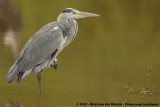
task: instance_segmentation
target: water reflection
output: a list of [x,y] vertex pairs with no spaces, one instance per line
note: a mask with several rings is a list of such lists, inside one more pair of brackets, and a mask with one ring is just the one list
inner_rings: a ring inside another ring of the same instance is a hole
[[[9,99],[5,102],[5,107],[24,107],[21,102],[20,100],[16,100],[16,104],[12,103],[15,102]],[[36,107],[40,107],[40,103],[42,95],[43,94],[40,94],[37,101]]]
[[7,100],[5,103],[5,107],[23,107],[23,106],[19,100],[16,101],[16,106],[11,100]]
[[5,45],[10,47],[12,52],[13,52],[14,57],[17,57],[18,54],[20,49],[20,41],[21,29],[22,27],[20,14],[18,10],[12,3],[7,0],[0,0],[0,11],[1,9],[0,14],[0,34],[1,34],[3,38],[3,42]]
[[40,103],[42,95],[43,94],[40,94],[38,99],[36,107],[40,107]]

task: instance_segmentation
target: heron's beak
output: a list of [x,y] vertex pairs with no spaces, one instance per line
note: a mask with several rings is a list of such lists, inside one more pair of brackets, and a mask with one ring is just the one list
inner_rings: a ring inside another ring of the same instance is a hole
[[86,17],[99,17],[100,15],[92,13],[84,12],[79,12],[80,17],[83,17],[81,18]]

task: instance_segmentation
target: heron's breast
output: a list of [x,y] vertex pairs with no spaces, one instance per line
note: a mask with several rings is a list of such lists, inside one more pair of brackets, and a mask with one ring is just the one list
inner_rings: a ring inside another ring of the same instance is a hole
[[66,37],[62,37],[62,40],[60,45],[60,49],[61,51],[64,47],[64,43],[65,44],[67,40],[67,35]]

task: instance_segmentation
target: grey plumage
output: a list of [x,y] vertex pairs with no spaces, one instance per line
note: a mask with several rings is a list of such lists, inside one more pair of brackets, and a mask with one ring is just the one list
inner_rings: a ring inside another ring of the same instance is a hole
[[[46,64],[41,68],[43,69],[47,67],[47,65],[46,60],[49,63],[50,60],[51,55],[55,50],[60,48],[60,45],[63,38],[63,32],[59,29],[52,29],[55,27],[61,25],[55,22],[52,22],[45,26],[41,29],[29,40],[20,53],[18,58],[16,62],[11,69],[10,69],[8,74],[7,75],[6,80],[7,82],[11,82],[18,74],[20,72],[25,72],[29,70],[34,69],[34,67],[38,64],[43,65],[39,63],[41,63]],[[56,55],[53,57],[52,58],[54,59]]]
[[[49,23],[43,27],[30,38],[30,40],[29,40],[21,51],[16,61],[10,69],[6,77],[6,81],[9,83],[13,81],[14,78],[18,75],[17,83],[20,83],[22,78],[23,78],[32,71],[33,72],[39,73],[40,72],[44,69],[51,66],[53,62],[57,65],[57,60],[56,57],[62,50],[65,47],[70,43],[72,42],[76,35],[78,30],[78,26],[76,20],[73,19],[79,18],[90,17],[98,16],[100,15],[90,13],[82,12],[79,11],[71,8],[67,8],[58,16],[57,21]],[[57,70],[57,66],[55,67]]]

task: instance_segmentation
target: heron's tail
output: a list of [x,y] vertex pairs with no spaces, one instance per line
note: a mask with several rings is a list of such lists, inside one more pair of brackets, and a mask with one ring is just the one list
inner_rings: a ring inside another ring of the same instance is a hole
[[18,74],[20,72],[18,72],[16,64],[13,64],[13,65],[10,69],[6,77],[6,81],[7,83],[11,83]]

